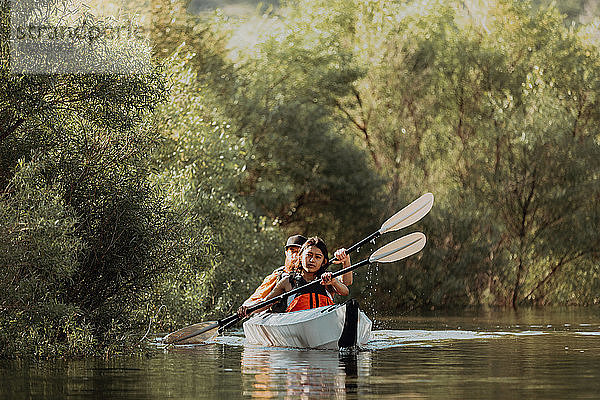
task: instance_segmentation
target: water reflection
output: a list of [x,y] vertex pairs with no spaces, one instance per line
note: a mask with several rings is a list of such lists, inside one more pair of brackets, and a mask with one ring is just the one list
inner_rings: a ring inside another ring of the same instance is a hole
[[358,394],[360,389],[359,377],[369,375],[371,366],[371,353],[366,351],[357,351],[341,353],[337,351],[312,350],[274,349],[256,347],[244,347],[241,358],[241,364],[244,395],[259,398],[282,396],[291,399],[305,399],[318,397],[337,398],[344,398],[348,395]]
[[126,400],[174,398],[178,399],[297,398],[324,398],[370,399],[389,398],[450,399],[525,399],[599,398],[600,389],[600,308],[571,310],[550,310],[511,312],[420,315],[383,320],[363,352],[344,354],[328,351],[270,348],[245,345],[242,331],[230,332],[205,345],[170,348],[158,347],[146,357],[119,357],[112,359],[59,360],[38,362],[0,360],[0,399],[122,399]]

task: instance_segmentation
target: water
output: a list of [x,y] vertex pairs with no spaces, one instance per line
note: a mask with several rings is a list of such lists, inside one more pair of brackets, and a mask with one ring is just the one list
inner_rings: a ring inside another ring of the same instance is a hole
[[244,345],[243,334],[238,331],[217,338],[210,344],[166,349],[159,347],[148,357],[42,362],[37,363],[8,361],[0,362],[0,397],[14,399],[58,398],[83,399],[246,398],[393,398],[422,399],[593,399],[600,398],[600,309],[572,309],[568,310],[531,310],[520,312],[446,313],[378,320],[372,340],[363,351],[345,354],[334,351],[283,349]]

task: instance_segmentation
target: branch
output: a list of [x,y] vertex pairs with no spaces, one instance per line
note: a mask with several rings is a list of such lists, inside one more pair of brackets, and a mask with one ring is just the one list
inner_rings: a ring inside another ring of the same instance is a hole
[[537,291],[548,282],[548,281],[556,272],[560,267],[573,261],[583,256],[590,252],[582,252],[567,260],[567,255],[564,255],[559,261],[545,277],[521,300],[527,300]]
[[579,98],[577,111],[577,115],[574,122],[573,127],[572,134],[573,138],[576,138],[579,132],[579,121],[582,115],[582,112],[584,108],[587,95],[586,97],[585,93],[579,96]]
[[4,140],[4,139],[12,134],[24,123],[25,119],[23,118],[19,118],[19,120],[5,131],[4,132],[0,132],[0,141]]
[[335,99],[335,103],[337,108],[344,113],[353,124],[362,132],[368,137],[365,124],[358,121],[351,115],[349,111],[345,109],[341,103],[340,104],[339,100]]
[[[363,133],[365,141],[370,153],[374,163],[377,169],[381,169],[381,165],[376,151],[373,148],[369,134],[367,128],[367,121],[364,120],[361,122],[354,118],[349,111],[345,109],[338,99],[335,99],[335,104],[338,109],[343,112],[354,125]],[[361,103],[360,97],[357,92],[355,93],[360,106]]]

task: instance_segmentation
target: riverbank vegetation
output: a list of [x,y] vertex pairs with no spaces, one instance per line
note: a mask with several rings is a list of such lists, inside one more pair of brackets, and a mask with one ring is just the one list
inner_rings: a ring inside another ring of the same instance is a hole
[[424,192],[434,192],[437,201],[430,215],[415,227],[428,235],[426,251],[402,263],[358,272],[351,292],[376,315],[408,310],[472,306],[591,305],[600,302],[599,239],[600,162],[599,127],[600,60],[598,26],[590,7],[574,1],[564,13],[547,3],[501,0],[491,2],[300,0],[263,9],[264,15],[230,18],[220,12],[193,16],[186,2],[162,0],[143,5],[151,21],[147,32],[152,55],[105,37],[95,51],[145,67],[143,72],[126,74],[90,73],[18,74],[10,69],[10,2],[1,2],[0,109],[0,355],[49,357],[112,353],[137,347],[151,320],[153,333],[232,313],[268,272],[282,263],[282,246],[287,234],[300,233],[323,236],[331,249],[350,245],[375,230],[383,220]]

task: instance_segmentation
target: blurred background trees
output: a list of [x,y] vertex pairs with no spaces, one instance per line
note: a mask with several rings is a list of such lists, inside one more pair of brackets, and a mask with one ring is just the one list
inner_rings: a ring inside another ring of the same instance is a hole
[[[350,245],[378,228],[382,221],[424,192],[434,192],[437,201],[430,215],[411,229],[426,232],[429,243],[424,252],[401,263],[359,271],[352,292],[374,316],[406,310],[447,307],[594,304],[598,302],[599,113],[597,103],[600,59],[593,2],[550,3],[501,0],[489,2],[311,0],[277,3],[234,18],[222,12],[207,12],[195,2],[160,0],[131,2],[148,13],[153,65],[141,74],[12,74],[9,67],[9,3],[2,4],[0,90],[0,348],[3,354],[82,354],[138,343],[150,318],[157,320],[154,329],[166,331],[233,311],[268,273],[282,263],[285,236],[296,233],[323,236],[331,250]],[[144,53],[105,42],[117,59],[143,57]],[[366,256],[366,248],[352,257],[356,261]],[[372,249],[394,237],[384,237]]]

